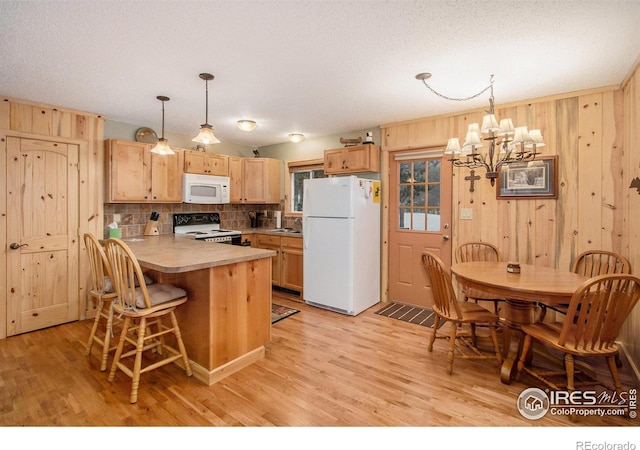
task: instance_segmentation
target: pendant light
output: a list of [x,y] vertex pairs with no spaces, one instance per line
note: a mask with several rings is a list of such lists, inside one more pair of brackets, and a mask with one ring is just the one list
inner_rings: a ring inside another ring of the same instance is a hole
[[170,100],[169,97],[163,96],[157,96],[157,99],[162,102],[162,133],[161,138],[159,138],[157,143],[155,147],[150,152],[162,155],[171,155],[176,153],[169,147],[168,142],[164,137],[164,102]]
[[219,139],[215,137],[212,126],[208,122],[208,81],[213,80],[214,76],[210,74],[206,73],[202,73],[198,76],[203,80],[205,80],[206,90],[206,115],[205,124],[201,125],[199,133],[192,141],[203,144],[216,144],[220,143]]

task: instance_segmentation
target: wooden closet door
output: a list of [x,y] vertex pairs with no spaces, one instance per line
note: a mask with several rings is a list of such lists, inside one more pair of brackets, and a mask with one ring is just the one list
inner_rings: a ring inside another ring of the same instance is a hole
[[78,215],[79,202],[78,183],[78,145],[52,141],[7,137],[7,302],[7,336],[18,334],[78,319],[78,272],[79,234]]

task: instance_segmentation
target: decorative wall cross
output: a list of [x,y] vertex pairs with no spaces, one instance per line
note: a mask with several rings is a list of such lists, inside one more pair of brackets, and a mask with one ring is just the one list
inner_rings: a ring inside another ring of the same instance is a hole
[[480,179],[481,177],[477,175],[475,175],[475,170],[470,170],[470,175],[465,177],[465,180],[469,180],[470,182],[470,187],[469,191],[472,192],[474,192],[474,185],[475,181]]

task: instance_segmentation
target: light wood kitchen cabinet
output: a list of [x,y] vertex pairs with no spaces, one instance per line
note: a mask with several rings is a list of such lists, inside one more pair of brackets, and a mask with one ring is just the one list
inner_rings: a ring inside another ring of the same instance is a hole
[[233,157],[229,156],[229,173],[231,186],[230,193],[230,203],[262,204],[279,203],[280,199],[280,173],[281,161],[269,158],[249,158]]
[[362,145],[325,150],[324,155],[324,172],[329,175],[334,174],[339,174],[369,172],[379,172],[380,168],[380,155],[379,148],[371,143]]
[[189,150],[185,150],[184,162],[184,172],[189,173],[223,176],[229,176],[229,156],[205,152]]
[[255,242],[256,236],[254,233],[246,233],[242,232],[241,239],[243,243],[247,241],[251,243],[250,247],[254,247],[257,248],[256,241]]
[[284,236],[281,239],[281,286],[285,288],[294,290],[302,293],[303,285],[303,238]]
[[268,235],[264,234],[256,234],[255,247],[276,251],[276,256],[272,257],[272,285],[296,291],[302,293],[303,285],[303,238],[301,237]]
[[106,195],[108,203],[145,203],[149,202],[162,203],[182,203],[182,181],[184,154],[182,149],[173,148],[175,155],[158,155],[149,151],[153,148],[153,144],[111,139],[105,142],[106,157],[105,155],[107,184]]
[[259,248],[276,251],[276,255],[272,257],[272,285],[276,286],[280,286],[281,274],[281,237],[272,235],[256,234],[256,247]]

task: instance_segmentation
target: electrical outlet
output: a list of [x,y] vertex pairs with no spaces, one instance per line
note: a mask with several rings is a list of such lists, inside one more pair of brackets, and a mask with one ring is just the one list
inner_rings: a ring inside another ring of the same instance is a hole
[[472,209],[470,208],[461,208],[460,211],[460,219],[463,220],[472,220]]
[[121,219],[121,215],[119,214],[114,214],[113,217],[113,221],[117,223],[120,223]]

